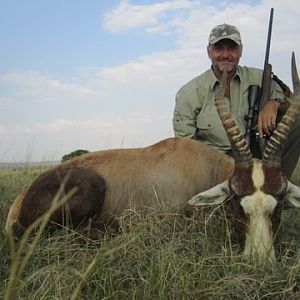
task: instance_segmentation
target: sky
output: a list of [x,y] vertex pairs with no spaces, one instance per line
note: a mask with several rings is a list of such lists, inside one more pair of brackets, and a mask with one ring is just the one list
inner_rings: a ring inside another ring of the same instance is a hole
[[63,155],[77,149],[93,151],[104,149],[142,147],[173,136],[172,121],[176,93],[181,86],[211,67],[206,51],[208,36],[213,26],[224,23],[234,24],[240,29],[243,43],[243,54],[239,64],[263,68],[268,22],[271,7],[275,8],[270,58],[274,73],[290,86],[290,58],[293,50],[300,61],[299,17],[300,1],[296,0],[233,1],[187,0],[126,1],[108,0],[0,0],[0,161],[6,162],[59,160]]

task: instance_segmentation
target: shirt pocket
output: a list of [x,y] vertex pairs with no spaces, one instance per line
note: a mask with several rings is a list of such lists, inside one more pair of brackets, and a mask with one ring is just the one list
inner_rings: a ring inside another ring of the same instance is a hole
[[220,119],[218,115],[216,114],[199,114],[197,117],[197,136],[199,140],[202,140],[207,142],[207,143],[217,147],[226,149],[226,148],[230,149],[231,147],[226,132]]

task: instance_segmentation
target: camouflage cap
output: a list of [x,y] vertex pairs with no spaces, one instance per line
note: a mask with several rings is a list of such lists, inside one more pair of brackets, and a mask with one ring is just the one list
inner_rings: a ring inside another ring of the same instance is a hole
[[235,26],[227,24],[220,24],[222,25],[217,25],[217,26],[213,28],[209,36],[209,44],[212,45],[223,39],[229,39],[233,41],[237,44],[241,46],[242,44],[240,33],[238,29]]

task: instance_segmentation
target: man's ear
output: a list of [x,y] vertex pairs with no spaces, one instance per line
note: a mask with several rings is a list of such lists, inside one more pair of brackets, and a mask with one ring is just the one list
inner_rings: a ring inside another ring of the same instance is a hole
[[208,45],[207,48],[207,53],[209,58],[211,59],[210,51],[210,47],[212,46]]

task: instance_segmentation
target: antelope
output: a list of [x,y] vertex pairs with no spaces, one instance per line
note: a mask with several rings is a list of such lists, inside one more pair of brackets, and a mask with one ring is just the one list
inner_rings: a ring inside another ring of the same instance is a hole
[[100,150],[76,157],[50,169],[41,175],[13,201],[8,214],[5,228],[8,233],[16,226],[20,226],[24,230],[34,223],[41,215],[45,214],[60,189],[66,194],[75,187],[76,191],[64,205],[52,214],[50,221],[59,224],[64,224],[64,211],[68,211],[73,225],[81,224],[85,219],[92,218],[106,224],[113,221],[127,209],[144,210],[148,208],[162,209],[167,213],[188,213],[193,209],[192,205],[212,205],[221,204],[226,200],[232,205],[235,228],[244,239],[244,255],[248,257],[256,255],[262,258],[267,257],[275,258],[273,239],[278,227],[283,204],[287,201],[296,207],[300,207],[300,188],[288,181],[286,176],[282,173],[280,163],[283,144],[299,110],[299,81],[293,54],[292,65],[292,72],[294,91],[294,100],[274,132],[266,148],[261,161],[252,159],[249,147],[229,113],[224,102],[224,88],[226,80],[225,71],[216,98],[216,103],[219,114],[233,147],[233,159],[201,142],[184,138],[170,138],[144,148]]
[[27,188],[18,195],[11,205],[6,222],[6,231],[8,232],[15,227],[25,230],[49,209],[51,203],[64,181],[64,194],[68,193],[75,187],[78,191],[66,202],[67,206],[57,210],[50,219],[53,223],[63,224],[64,220],[64,211],[68,211],[71,217],[72,225],[76,226],[89,218],[107,224],[113,222],[127,209],[145,210],[151,208],[168,213],[189,213],[193,208],[187,203],[194,195],[211,187],[223,181],[230,176],[234,168],[234,162],[232,158],[200,142],[184,138],[168,138],[146,148],[124,149],[114,149],[91,152],[68,160],[57,166],[53,167],[42,174]]
[[294,93],[291,105],[276,128],[269,140],[263,153],[261,160],[253,159],[249,146],[229,111],[225,102],[225,86],[227,79],[227,72],[223,71],[223,76],[215,100],[217,110],[232,146],[235,165],[233,173],[230,177],[221,183],[213,187],[194,196],[188,203],[192,205],[217,205],[228,201],[233,210],[235,227],[241,238],[244,244],[244,256],[263,260],[267,258],[270,260],[275,260],[275,252],[273,242],[274,236],[278,229],[284,202],[287,201],[292,205],[296,207],[300,207],[300,188],[288,181],[286,176],[281,172],[281,156],[283,147],[290,129],[299,113],[300,107],[300,84],[297,72],[294,53],[292,54],[292,77]]

